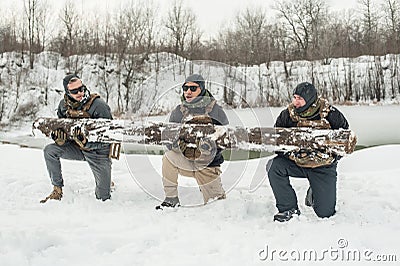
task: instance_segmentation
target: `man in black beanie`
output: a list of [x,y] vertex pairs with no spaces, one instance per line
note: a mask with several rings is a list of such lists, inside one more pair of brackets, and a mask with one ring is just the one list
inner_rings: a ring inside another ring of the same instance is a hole
[[[220,165],[225,161],[221,153],[221,149],[216,147],[215,142],[204,138],[199,141],[196,149],[183,140],[179,139],[168,147],[169,151],[164,154],[162,162],[162,177],[165,195],[165,200],[155,209],[173,208],[179,206],[180,202],[178,196],[178,174],[195,178],[203,195],[204,204],[214,199],[225,199],[225,192],[222,186],[220,175],[221,174]],[[169,122],[192,124],[203,124],[228,125],[228,119],[222,108],[217,104],[215,99],[205,87],[205,80],[200,74],[194,74],[187,77],[182,86],[181,104],[176,107],[170,114]]]
[[301,101],[295,101],[296,105],[296,112],[300,113],[306,110],[316,101],[317,97],[317,92],[313,84],[307,82],[303,82],[303,83],[298,84],[294,90],[293,95],[295,95],[299,96],[304,99],[305,103],[303,106],[299,106],[303,104],[302,103]]
[[[48,144],[44,149],[44,156],[48,172],[53,186],[53,191],[40,203],[45,203],[48,199],[57,200],[61,200],[63,193],[62,188],[64,185],[60,159],[65,159],[83,161],[87,161],[94,175],[96,184],[95,193],[96,198],[104,201],[110,198],[111,174],[111,165],[110,150],[113,144],[97,142],[90,142],[79,128],[75,128],[73,134],[73,139],[67,138],[67,134],[61,129],[54,130],[51,135],[55,143]],[[68,74],[63,80],[63,85],[65,92],[63,99],[60,102],[57,111],[58,118],[70,118],[74,119],[89,118],[97,118],[112,119],[111,110],[107,103],[96,93],[91,93],[83,83],[79,76],[75,74]]]
[[[331,216],[335,214],[336,196],[336,188],[337,174],[336,169],[338,161],[340,157],[322,150],[313,150],[298,150],[286,152],[277,152],[278,155],[267,163],[267,170],[270,184],[276,200],[276,206],[279,212],[274,217],[274,221],[284,222],[290,220],[294,214],[300,215],[296,194],[290,183],[289,177],[300,177],[308,179],[310,186],[306,196],[305,205],[313,207],[317,216],[322,218]],[[304,82],[297,85],[294,90],[292,103],[284,110],[280,114],[276,120],[275,127],[311,127],[317,129],[348,129],[349,125],[346,119],[338,109],[332,106],[324,99],[318,96],[314,85],[308,82]]]

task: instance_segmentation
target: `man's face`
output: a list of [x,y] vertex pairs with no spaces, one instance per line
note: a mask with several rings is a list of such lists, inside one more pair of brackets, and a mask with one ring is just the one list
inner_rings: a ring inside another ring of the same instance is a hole
[[299,108],[303,107],[306,103],[306,101],[300,96],[296,94],[294,94],[292,102],[295,107],[295,108]]
[[197,83],[193,82],[188,82],[184,85],[190,87],[197,87],[195,91],[190,90],[192,89],[187,89],[186,92],[184,88],[184,96],[186,101],[189,102],[193,101],[201,92],[201,89]]
[[[74,99],[77,101],[81,101],[85,93],[83,88],[82,87],[82,81],[79,79],[71,79],[71,80],[67,87],[70,92],[69,95]],[[74,93],[75,91],[75,95]]]

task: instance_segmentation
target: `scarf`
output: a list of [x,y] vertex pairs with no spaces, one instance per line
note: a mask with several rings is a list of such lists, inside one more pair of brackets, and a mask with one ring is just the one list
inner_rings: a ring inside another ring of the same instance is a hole
[[87,89],[84,90],[84,95],[81,101],[77,101],[68,93],[67,92],[64,96],[64,98],[66,105],[73,109],[78,110],[82,109],[83,106],[87,103],[90,98],[90,91]]
[[184,106],[190,109],[198,108],[202,108],[208,106],[212,101],[214,99],[210,92],[207,90],[205,90],[204,93],[202,93],[198,96],[192,101],[191,102],[187,102],[183,94],[181,97],[181,101]]
[[319,97],[312,105],[302,112],[298,113],[298,115],[302,118],[311,119],[315,117],[315,116],[319,114],[319,112],[321,105],[321,101]]

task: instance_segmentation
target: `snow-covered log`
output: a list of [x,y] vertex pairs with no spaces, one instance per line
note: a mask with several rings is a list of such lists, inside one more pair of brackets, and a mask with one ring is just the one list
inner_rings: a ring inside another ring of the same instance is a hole
[[70,138],[74,127],[81,127],[90,141],[107,142],[139,143],[153,145],[171,144],[178,139],[182,140],[193,145],[198,145],[200,139],[208,139],[215,142],[217,146],[223,149],[235,149],[268,151],[302,149],[311,149],[326,150],[342,156],[353,152],[356,144],[356,137],[353,131],[341,129],[337,130],[318,130],[307,128],[241,127],[237,127],[215,126],[211,124],[185,124],[154,122],[141,123],[133,121],[127,120],[85,119],[68,119],[46,118],[38,118],[33,124],[33,130],[39,130],[48,137],[52,131],[61,128]]

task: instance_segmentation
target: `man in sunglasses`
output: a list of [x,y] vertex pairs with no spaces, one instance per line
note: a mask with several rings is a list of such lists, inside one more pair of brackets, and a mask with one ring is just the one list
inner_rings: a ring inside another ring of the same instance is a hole
[[[51,136],[55,142],[44,147],[44,156],[48,172],[53,186],[53,192],[40,202],[45,203],[48,199],[61,200],[63,194],[62,189],[64,185],[61,167],[60,159],[87,161],[94,175],[96,184],[95,193],[96,198],[104,201],[110,198],[111,172],[110,144],[97,142],[88,142],[86,137],[80,129],[76,128],[73,133],[73,138],[68,140],[66,132],[61,129],[54,130],[51,134]],[[63,86],[65,91],[64,98],[60,101],[57,112],[58,118],[71,118],[75,119],[88,118],[99,118],[112,119],[111,110],[107,103],[102,100],[98,94],[91,93],[82,82],[82,80],[75,74],[69,74],[63,80]]]
[[[224,160],[221,153],[221,149],[217,148],[214,141],[205,138],[201,138],[195,147],[189,143],[185,143],[183,139],[178,139],[169,147],[162,160],[162,177],[165,195],[165,200],[155,209],[173,208],[181,205],[178,196],[178,174],[195,178],[203,195],[204,204],[213,199],[225,199],[225,192],[222,186],[220,176],[221,172],[220,167]],[[229,120],[222,108],[217,104],[215,99],[205,87],[205,80],[200,74],[194,74],[186,78],[182,88],[183,92],[181,98],[181,104],[176,107],[170,115],[169,121],[177,123],[227,125]]]

